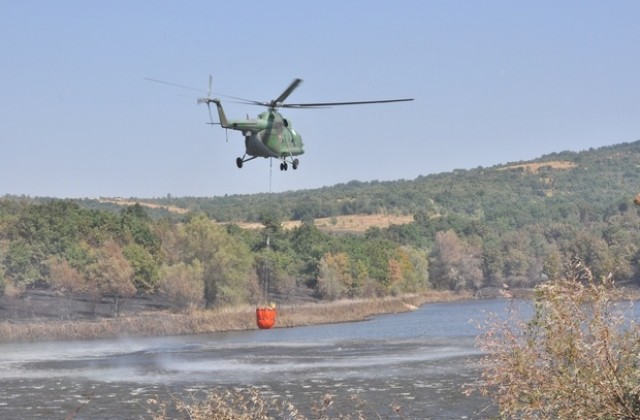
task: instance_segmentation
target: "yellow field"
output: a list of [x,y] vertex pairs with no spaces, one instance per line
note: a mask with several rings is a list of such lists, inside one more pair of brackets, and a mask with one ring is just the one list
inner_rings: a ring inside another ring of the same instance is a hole
[[[321,230],[326,232],[341,233],[363,233],[371,227],[385,228],[393,224],[406,224],[413,221],[413,215],[376,214],[374,215],[360,215],[338,216],[334,218],[321,218],[315,219],[315,225]],[[236,223],[239,227],[247,229],[258,229],[264,226],[259,223]],[[282,223],[285,229],[291,229],[301,225],[301,221],[286,221]]]
[[132,206],[138,204],[141,206],[154,209],[164,209],[170,212],[180,214],[185,214],[189,212],[187,209],[174,206],[158,205],[159,204],[148,203],[137,201],[133,201],[125,199],[115,198],[111,199],[101,198],[97,200],[102,203],[107,203],[114,204],[122,206]]
[[528,163],[506,166],[507,167],[498,168],[498,170],[506,170],[522,168],[527,172],[531,172],[534,173],[538,172],[540,168],[546,167],[550,167],[554,169],[558,169],[563,170],[569,169],[579,166],[575,163],[570,161],[549,161],[551,162]]
[[[338,216],[334,218],[321,218],[315,219],[315,225],[320,229],[326,232],[341,233],[363,233],[372,227],[385,228],[393,224],[405,224],[413,222],[413,215],[378,214],[372,215],[362,215]],[[190,210],[174,206],[168,206],[129,200],[120,198],[101,198],[97,201],[104,203],[109,203],[124,206],[131,206],[137,204],[144,207],[151,208],[160,208],[178,214],[186,214]],[[260,223],[251,223],[237,222],[238,226],[245,229],[259,229],[264,226]],[[301,221],[284,221],[282,224],[285,229],[291,229],[301,225]]]

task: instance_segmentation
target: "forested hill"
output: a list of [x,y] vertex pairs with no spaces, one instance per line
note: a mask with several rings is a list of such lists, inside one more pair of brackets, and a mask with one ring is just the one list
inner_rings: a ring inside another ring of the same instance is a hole
[[371,229],[365,236],[428,252],[430,283],[452,289],[502,284],[529,286],[558,273],[566,259],[576,256],[582,258],[598,276],[613,273],[620,282],[638,278],[640,255],[639,207],[632,203],[640,188],[640,141],[577,152],[567,151],[548,154],[532,161],[513,162],[488,168],[481,167],[419,177],[413,180],[359,182],[355,181],[326,188],[271,194],[242,195],[212,198],[167,198],[148,201],[153,204],[203,212],[216,221],[272,221],[297,220],[310,221],[317,218],[359,214],[398,213],[413,216],[414,222],[382,229]]
[[[182,217],[185,211],[204,212],[212,219],[223,222],[259,222],[266,212],[283,220],[306,220],[344,215],[391,213],[416,215],[420,217],[437,215],[491,221],[500,219],[509,226],[517,227],[546,220],[564,220],[571,213],[578,213],[581,219],[601,218],[624,203],[629,204],[640,188],[640,141],[585,151],[553,153],[532,161],[522,161],[486,168],[481,167],[419,177],[414,180],[352,182],[317,189],[268,194],[238,195],[208,198],[186,197],[170,197],[158,199],[131,199],[124,202],[140,201],[156,207],[147,207],[151,215]],[[120,209],[112,203],[84,200],[81,206]]]
[[[568,260],[579,257],[597,277],[611,274],[618,283],[635,283],[640,277],[640,208],[633,201],[640,188],[640,141],[581,152],[556,152],[531,161],[424,176],[411,181],[353,182],[315,190],[210,198],[66,200],[20,197],[0,197],[0,295],[23,297],[25,291],[41,288],[66,296],[81,296],[95,308],[107,298],[116,314],[123,298],[137,294],[162,295],[175,309],[263,300],[262,290],[268,289],[271,296],[287,299],[313,294],[316,298],[329,299],[414,292],[430,288],[483,291],[488,287],[528,287],[559,275]],[[405,223],[367,230],[364,234],[331,234],[315,225],[317,218],[380,213],[405,213]],[[229,222],[259,221],[261,229],[240,229],[235,223],[222,225],[211,220]],[[283,220],[303,220],[297,228],[283,229]]]

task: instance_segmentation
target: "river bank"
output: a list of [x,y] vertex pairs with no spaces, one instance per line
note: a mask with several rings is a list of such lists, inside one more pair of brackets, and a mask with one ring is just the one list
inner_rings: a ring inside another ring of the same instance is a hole
[[[255,306],[245,306],[193,311],[189,313],[173,313],[167,310],[157,311],[144,311],[115,318],[103,318],[92,320],[54,320],[48,319],[6,320],[0,322],[0,342],[44,341],[133,337],[168,336],[257,329],[255,315]],[[425,293],[375,299],[346,300],[288,305],[279,305],[276,328],[283,328],[308,325],[360,321],[376,315],[413,311],[424,303],[453,301],[474,298],[470,293],[458,293],[443,291],[433,291]]]

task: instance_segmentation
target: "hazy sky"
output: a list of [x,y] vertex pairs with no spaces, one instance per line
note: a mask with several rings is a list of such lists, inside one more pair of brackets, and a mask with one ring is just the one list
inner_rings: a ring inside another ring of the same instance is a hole
[[[294,127],[302,134],[306,152],[297,171],[280,172],[278,161],[273,162],[271,191],[317,188],[352,181],[413,179],[420,175],[532,159],[548,153],[569,150],[576,151],[640,139],[640,1],[333,1],[98,1],[0,0],[0,194],[66,197],[112,197],[210,196],[266,192],[270,189],[270,160],[258,159],[236,169],[235,158],[245,153],[242,134],[230,131],[228,143],[223,129],[209,125],[206,107],[195,103],[200,93],[145,81],[144,76],[207,90],[208,74],[213,74],[215,92],[258,100],[275,99],[296,76],[305,80],[289,98],[289,102],[318,102],[414,97],[415,102],[308,110],[284,110]],[[228,118],[254,117],[262,108],[223,101]]]

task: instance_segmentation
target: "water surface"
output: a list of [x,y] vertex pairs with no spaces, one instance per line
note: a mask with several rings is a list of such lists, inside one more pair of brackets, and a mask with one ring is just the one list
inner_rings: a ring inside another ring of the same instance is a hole
[[413,312],[380,316],[361,322],[289,328],[218,333],[175,337],[39,343],[0,344],[0,418],[64,418],[74,412],[77,419],[148,418],[148,398],[180,398],[212,389],[245,389],[250,386],[257,387],[264,396],[277,396],[291,401],[304,413],[309,414],[313,403],[318,403],[325,394],[332,394],[341,413],[354,413],[355,405],[349,398],[355,395],[368,402],[371,412],[385,417],[392,416],[391,404],[398,404],[407,418],[485,418],[495,414],[495,408],[486,409],[490,401],[478,396],[466,397],[462,395],[462,386],[475,380],[479,373],[475,363],[481,352],[475,347],[476,325],[490,312],[505,314],[509,302],[502,300],[486,300],[428,304]]

